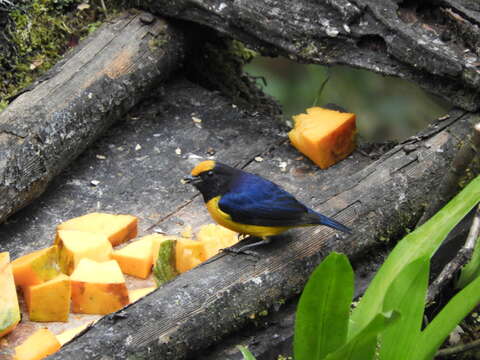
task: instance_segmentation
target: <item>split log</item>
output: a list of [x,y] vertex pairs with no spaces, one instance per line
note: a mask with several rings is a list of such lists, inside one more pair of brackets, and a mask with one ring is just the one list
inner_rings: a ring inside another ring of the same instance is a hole
[[[334,250],[346,253],[354,262],[389,239],[396,239],[415,225],[432,190],[437,187],[462,138],[471,132],[471,125],[477,120],[475,116],[456,110],[436,122],[407,145],[400,144],[375,160],[356,152],[352,156],[326,171],[320,170],[304,159],[300,160],[296,151],[285,140],[285,134],[274,119],[258,114],[251,115],[235,107],[217,94],[208,92],[188,83],[181,83],[162,91],[163,99],[154,100],[137,115],[142,121],[125,124],[86,153],[56,185],[57,190],[12,218],[12,222],[2,227],[5,246],[18,254],[28,252],[30,247],[50,242],[53,237],[54,225],[61,218],[95,209],[140,214],[143,234],[157,227],[171,234],[186,224],[196,226],[210,221],[201,199],[178,181],[200,157],[215,153],[214,158],[240,166],[274,180],[319,211],[336,218],[354,228],[354,235],[341,238],[332,230],[319,227],[294,230],[277,238],[272,244],[258,249],[261,259],[228,254],[182,275],[136,303],[116,313],[106,316],[78,338],[54,355],[52,359],[134,358],[139,359],[157,358],[180,359],[198,354],[198,350],[214,343],[227,334],[237,330],[266,309],[272,309],[300,292],[311,272],[326,254]],[[145,152],[138,154],[132,149],[119,151],[119,147],[134,147],[137,142]],[[71,213],[66,216],[64,201],[70,197],[81,199],[66,204]],[[99,179],[101,185],[93,188],[88,186],[88,179]],[[107,158],[100,165],[94,156],[100,152]],[[123,172],[119,180],[112,179],[111,173]],[[41,238],[33,245],[24,240]],[[265,160],[259,163],[253,159],[259,155]],[[200,127],[190,116],[201,119]]]
[[156,86],[181,64],[184,53],[183,35],[164,21],[149,14],[137,12],[123,14],[103,26],[31,86],[23,91],[0,115],[0,222],[44,192],[49,182],[104,131],[137,103],[151,89]]
[[247,45],[268,55],[283,55],[295,61],[328,65],[341,64],[367,69],[385,75],[391,75],[414,81],[427,90],[466,110],[473,111],[480,109],[480,8],[475,2],[460,0],[434,0],[422,2],[387,0],[331,0],[319,1],[299,0],[293,3],[287,0],[233,1],[215,0],[180,0],[176,1],[143,1],[143,6],[155,13],[199,23],[215,29],[234,38],[244,41]]

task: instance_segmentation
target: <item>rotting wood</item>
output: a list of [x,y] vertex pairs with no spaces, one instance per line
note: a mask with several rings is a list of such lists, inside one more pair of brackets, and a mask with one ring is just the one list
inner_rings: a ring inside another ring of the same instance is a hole
[[195,22],[215,29],[243,42],[267,55],[283,55],[295,61],[329,65],[342,64],[370,70],[385,75],[391,75],[414,81],[427,90],[466,110],[473,111],[480,109],[480,62],[478,46],[480,42],[480,8],[472,2],[457,0],[441,0],[424,2],[385,0],[338,0],[318,1],[298,0],[294,5],[288,0],[233,1],[215,0],[144,1],[142,5],[152,12]]
[[[427,131],[414,140],[418,146],[414,150],[406,152],[400,144],[375,161],[364,158],[358,153],[329,170],[320,173],[305,160],[296,160],[299,154],[284,142],[272,149],[268,143],[261,154],[264,159],[262,163],[254,162],[252,153],[245,169],[264,175],[281,184],[320,211],[328,215],[332,215],[354,228],[354,235],[348,238],[337,237],[333,231],[319,227],[292,231],[278,238],[272,244],[259,249],[261,259],[227,255],[180,276],[140,301],[117,313],[106,316],[81,336],[51,358],[62,359],[74,356],[79,359],[104,358],[118,358],[146,359],[157,357],[180,360],[213,343],[223,336],[238,329],[263,310],[272,308],[300,292],[309,274],[327,253],[333,250],[344,252],[354,261],[390,237],[394,239],[415,225],[432,190],[437,187],[447,164],[453,159],[460,138],[467,134],[478,117],[458,111],[451,112],[445,128],[445,120],[440,120],[431,126],[444,130]],[[209,220],[201,200],[197,197],[188,205],[182,208],[157,226],[168,231],[179,227],[178,221],[197,226]],[[212,107],[197,108],[196,116],[204,120],[193,148],[204,149],[218,130],[219,122],[211,123]],[[246,146],[223,139],[225,145],[235,146],[223,154],[235,154],[245,159]],[[259,120],[246,116],[243,127],[253,129],[251,123]],[[171,192],[177,192],[181,184],[165,179],[171,186]],[[169,94],[183,102],[187,93],[178,92]],[[228,110],[217,104],[214,109],[228,117]],[[282,172],[278,166],[279,160],[287,162],[287,171]],[[228,138],[238,139],[237,130],[232,131]],[[190,201],[194,196],[191,192],[184,201]],[[251,134],[249,141],[259,136]],[[190,90],[188,94],[193,97],[194,91]],[[208,132],[209,137],[199,135]],[[264,118],[263,125],[269,121]]]
[[166,78],[181,65],[185,51],[183,35],[163,20],[155,18],[148,24],[141,20],[141,12],[133,11],[121,15],[103,26],[64,59],[15,99],[0,115],[0,222],[42,194],[50,181],[103,132],[145,96],[147,92]]

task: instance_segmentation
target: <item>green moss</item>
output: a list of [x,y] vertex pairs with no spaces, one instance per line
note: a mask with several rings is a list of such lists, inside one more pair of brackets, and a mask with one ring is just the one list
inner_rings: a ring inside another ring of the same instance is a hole
[[249,49],[239,41],[223,37],[209,29],[193,25],[188,34],[191,44],[190,52],[186,58],[185,70],[189,80],[199,84],[208,89],[218,90],[231,99],[232,103],[249,110],[269,113],[273,116],[277,116],[279,112],[277,105],[258,88],[254,79],[243,71],[243,66],[251,60],[258,53]]
[[312,56],[318,53],[318,49],[314,43],[309,43],[308,45],[304,46],[301,50],[299,54],[303,57],[307,58]]
[[153,51],[157,48],[160,47],[165,44],[168,40],[164,37],[161,37],[157,38],[149,39],[148,44],[150,50]]
[[231,40],[229,43],[229,49],[230,53],[234,55],[236,57],[242,59],[244,63],[247,63],[257,56],[259,56],[259,53],[253,50],[246,47],[246,45],[241,42],[237,40]]
[[263,310],[259,312],[258,315],[261,316],[267,316],[268,314],[268,310]]
[[[0,111],[4,108],[6,103],[23,89],[56,63],[68,50],[76,46],[81,39],[96,30],[106,18],[105,12],[92,4],[88,8],[81,10],[76,7],[81,0],[33,0],[30,2],[16,7],[9,13],[8,22],[4,30],[8,42],[3,46],[8,48],[0,56]],[[109,8],[109,15],[113,15],[122,9],[126,2],[118,1],[113,3]]]

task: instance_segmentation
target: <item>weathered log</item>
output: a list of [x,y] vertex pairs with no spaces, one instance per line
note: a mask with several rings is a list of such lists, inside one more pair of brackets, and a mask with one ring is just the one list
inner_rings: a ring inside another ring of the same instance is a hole
[[104,25],[40,79],[16,98],[0,115],[0,222],[39,196],[54,177],[115,121],[123,115],[149,91],[181,64],[184,52],[184,42],[182,34],[162,20],[145,13],[133,12],[121,15],[111,22]]
[[296,61],[321,64],[343,64],[366,69],[386,75],[392,75],[412,80],[427,90],[462,108],[472,111],[480,109],[480,9],[475,2],[460,0],[436,0],[421,2],[386,0],[333,0],[317,1],[299,0],[293,3],[287,0],[238,1],[208,0],[149,1],[144,0],[142,5],[155,13],[196,22],[213,28],[234,38],[244,41],[247,45],[264,53],[282,55]]
[[[131,358],[136,359],[162,358],[177,359],[192,356],[197,350],[210,345],[249,322],[256,314],[282,303],[300,292],[312,270],[328,252],[333,250],[345,252],[354,261],[389,240],[397,238],[415,225],[431,192],[437,187],[447,166],[458,150],[458,145],[479,117],[455,110],[412,140],[407,149],[402,143],[375,161],[356,152],[346,160],[325,171],[320,170],[299,155],[287,142],[284,131],[275,119],[242,111],[218,95],[188,83],[179,83],[164,89],[159,97],[146,104],[123,125],[112,129],[110,136],[102,139],[71,166],[63,178],[57,178],[50,190],[43,197],[0,227],[2,246],[17,256],[50,243],[53,238],[55,224],[64,219],[94,210],[125,212],[140,215],[143,234],[156,227],[171,234],[186,224],[196,226],[210,221],[201,199],[193,190],[182,185],[179,180],[200,157],[215,153],[214,158],[240,166],[274,180],[319,211],[337,218],[354,228],[354,235],[345,238],[338,237],[333,231],[320,227],[291,231],[258,251],[262,258],[226,255],[182,275],[141,300],[117,313],[106,316],[78,338],[51,357],[55,359]],[[100,181],[97,186],[89,186],[92,179]],[[258,154],[263,158],[262,162],[253,161]],[[192,116],[201,119],[201,123],[192,121]],[[96,154],[103,154],[106,159],[97,159]]]

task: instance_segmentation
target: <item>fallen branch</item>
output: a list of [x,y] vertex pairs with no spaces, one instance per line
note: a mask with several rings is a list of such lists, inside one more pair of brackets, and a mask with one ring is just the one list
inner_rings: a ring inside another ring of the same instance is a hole
[[418,223],[417,227],[425,222],[445,205],[460,189],[459,183],[461,182],[461,178],[466,175],[466,171],[475,158],[480,156],[480,123],[477,123],[473,128],[472,134],[466,138],[451,164],[440,185],[438,190],[434,194],[433,198],[429,203]]
[[437,357],[445,357],[465,352],[479,348],[480,348],[480,338],[469,343],[456,346],[439,350],[435,355]]
[[[143,0],[138,3],[154,13],[198,23],[213,28],[222,33],[244,42],[249,46],[268,55],[275,54],[287,57],[294,61],[329,65],[340,64],[366,69],[385,75],[392,75],[411,80],[433,93],[439,95],[458,106],[470,111],[478,110],[480,106],[480,72],[476,50],[479,41],[478,26],[480,14],[472,4],[467,10],[464,1],[456,0],[429,2],[416,6],[416,2],[387,0],[339,0],[319,1],[297,0],[293,7],[291,1],[283,0],[234,1],[204,0],[151,1]],[[453,18],[447,11],[454,12]]]
[[480,234],[480,206],[478,206],[474,216],[470,230],[464,245],[458,252],[456,256],[446,265],[442,271],[429,287],[427,298],[427,304],[432,302],[440,292],[453,277],[456,272],[470,260],[477,240]]

